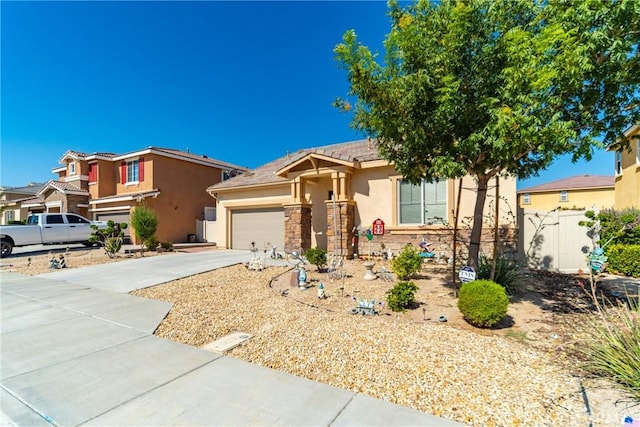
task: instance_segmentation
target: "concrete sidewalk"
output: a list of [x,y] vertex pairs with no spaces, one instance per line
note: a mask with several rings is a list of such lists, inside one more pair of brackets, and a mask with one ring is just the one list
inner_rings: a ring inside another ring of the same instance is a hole
[[148,300],[123,293],[136,288],[148,286],[250,259],[249,251],[208,251],[199,253],[143,258],[119,262],[118,266],[95,266],[32,277],[3,272],[0,277],[1,313],[0,395],[2,414],[0,423],[35,426],[44,425],[310,425],[316,426],[371,425],[389,426],[412,425],[445,426],[459,424],[411,409],[238,360],[230,357],[156,337],[152,333],[170,309],[170,303]]

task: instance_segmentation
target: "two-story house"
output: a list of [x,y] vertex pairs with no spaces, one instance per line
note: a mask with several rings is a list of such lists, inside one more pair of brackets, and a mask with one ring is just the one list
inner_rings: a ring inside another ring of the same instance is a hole
[[[173,149],[156,147],[149,147],[125,154],[103,153],[86,153],[68,150],[59,161],[62,166],[53,169],[59,180],[46,183],[38,194],[45,211],[52,212],[56,211],[77,213],[94,220],[111,220],[130,224],[130,215],[137,205],[144,204],[155,211],[159,220],[156,236],[160,241],[183,242],[188,241],[190,236],[195,234],[196,220],[215,218],[215,201],[206,193],[206,188],[213,183],[221,182],[234,170],[245,171],[242,167],[204,156]],[[130,228],[126,234],[134,239],[135,233]]]
[[26,205],[28,201],[35,201],[37,195],[42,188],[44,184],[40,183],[29,183],[25,186],[21,187],[0,187],[0,209],[2,213],[0,220],[0,225],[6,225],[14,221],[22,221],[27,218],[29,211]]
[[625,137],[630,138],[629,150],[620,150],[615,152],[615,209],[621,209],[633,207],[640,208],[640,124],[635,124],[627,129],[624,133]]
[[615,199],[615,184],[613,176],[591,175],[580,175],[557,180],[523,189],[518,191],[518,207],[525,209],[533,209],[549,211],[557,208],[578,210],[595,208],[602,209],[609,209],[614,207]]

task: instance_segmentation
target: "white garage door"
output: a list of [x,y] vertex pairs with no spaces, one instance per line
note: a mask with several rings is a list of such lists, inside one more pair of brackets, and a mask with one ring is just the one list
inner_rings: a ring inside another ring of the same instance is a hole
[[251,242],[255,242],[257,248],[263,250],[268,243],[277,245],[279,252],[284,248],[284,212],[283,208],[263,208],[259,209],[234,210],[231,215],[232,227],[231,245],[233,249],[240,249],[247,250],[251,248]]
[[110,220],[118,224],[125,223],[129,226],[124,230],[125,237],[130,238],[131,233],[130,216],[129,212],[125,212],[119,213],[113,212],[111,213],[104,213],[100,214],[100,213],[96,214],[96,220],[103,221],[108,221]]

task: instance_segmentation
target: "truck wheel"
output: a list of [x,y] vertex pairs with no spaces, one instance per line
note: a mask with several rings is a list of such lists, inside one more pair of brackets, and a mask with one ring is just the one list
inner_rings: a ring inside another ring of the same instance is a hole
[[0,257],[2,258],[10,256],[12,252],[13,248],[13,246],[12,242],[6,239],[2,239],[0,242]]

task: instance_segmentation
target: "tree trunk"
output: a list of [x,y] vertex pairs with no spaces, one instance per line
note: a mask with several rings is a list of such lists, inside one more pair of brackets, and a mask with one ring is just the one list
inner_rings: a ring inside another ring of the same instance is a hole
[[493,281],[495,280],[495,275],[497,260],[498,244],[499,222],[499,218],[500,184],[500,179],[499,175],[496,175],[496,183],[495,200],[494,237],[493,245],[492,266],[490,276],[490,280]]
[[454,297],[457,297],[457,291],[458,291],[456,271],[457,267],[457,253],[458,231],[458,224],[460,208],[463,178],[459,178],[457,200],[454,213],[454,229],[453,236],[452,273],[452,282],[454,285]]
[[482,175],[477,177],[478,183],[476,201],[474,209],[473,225],[470,238],[468,264],[476,271],[478,270],[480,245],[484,220],[483,215],[483,211],[487,195],[487,190],[489,177]]

